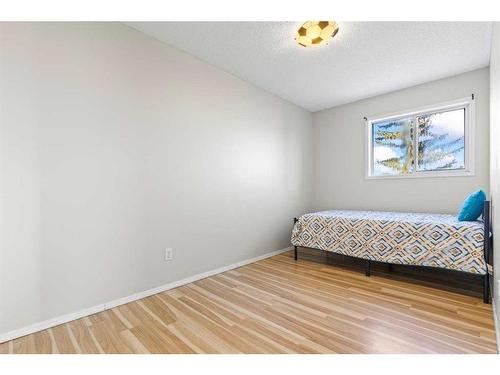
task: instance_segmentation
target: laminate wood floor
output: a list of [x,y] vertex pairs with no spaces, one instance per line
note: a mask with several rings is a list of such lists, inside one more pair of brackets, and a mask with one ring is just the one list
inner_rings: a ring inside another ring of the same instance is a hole
[[318,253],[303,251],[298,262],[294,261],[290,252],[270,258],[131,303],[43,331],[0,344],[0,353],[497,353],[491,305],[485,304],[472,288],[469,295],[455,293],[452,288],[435,288],[443,282],[413,280],[406,274],[395,271],[389,274],[375,268],[371,277],[367,277],[354,266],[347,264],[325,264],[326,260]]

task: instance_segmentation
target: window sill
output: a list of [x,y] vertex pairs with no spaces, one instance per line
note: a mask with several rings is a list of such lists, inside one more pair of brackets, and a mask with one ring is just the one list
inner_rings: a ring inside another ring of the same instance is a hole
[[375,176],[365,175],[365,180],[384,180],[399,179],[432,178],[455,177],[472,177],[476,174],[472,171],[444,171],[442,172],[423,172],[412,174],[405,175],[385,176]]

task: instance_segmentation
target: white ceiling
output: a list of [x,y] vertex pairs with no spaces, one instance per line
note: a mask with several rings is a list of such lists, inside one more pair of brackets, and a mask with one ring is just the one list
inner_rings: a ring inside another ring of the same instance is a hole
[[292,22],[132,22],[128,25],[193,55],[272,93],[311,111],[316,111],[365,98],[484,67],[489,65],[491,34],[492,23],[466,22],[339,22],[340,31],[329,45],[306,49],[297,45],[294,40],[295,31],[302,23]]

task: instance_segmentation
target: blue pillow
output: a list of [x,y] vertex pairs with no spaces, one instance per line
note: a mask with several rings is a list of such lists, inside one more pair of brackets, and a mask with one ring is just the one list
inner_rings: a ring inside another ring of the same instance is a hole
[[483,211],[484,203],[486,200],[486,195],[483,190],[479,190],[472,193],[466,198],[462,207],[458,215],[458,221],[474,221],[479,218]]

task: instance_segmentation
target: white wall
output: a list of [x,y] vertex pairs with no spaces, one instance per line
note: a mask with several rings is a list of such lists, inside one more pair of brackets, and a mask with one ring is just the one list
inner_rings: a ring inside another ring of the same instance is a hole
[[500,269],[500,23],[494,23],[490,64],[490,84],[491,102],[490,106],[491,114],[490,148],[491,146],[490,167],[491,174],[490,179],[492,206],[492,218],[494,238],[494,288],[494,303],[496,303],[497,323],[497,331],[500,331],[500,296],[499,291]]
[[[108,301],[288,246],[292,218],[310,209],[312,156],[311,114],[293,105],[175,49],[171,48],[128,27],[117,23],[28,24],[1,23],[0,33],[0,333]],[[164,247],[174,247],[174,262],[163,262]]]
[[[327,209],[360,209],[449,213],[457,213],[466,195],[475,190],[481,188],[488,191],[489,187],[489,72],[487,68],[444,79],[314,113],[313,117],[314,131],[314,205],[316,210]],[[476,93],[476,175],[472,177],[464,177],[374,180],[365,180],[365,126],[364,117],[380,115],[466,97],[472,93]]]

